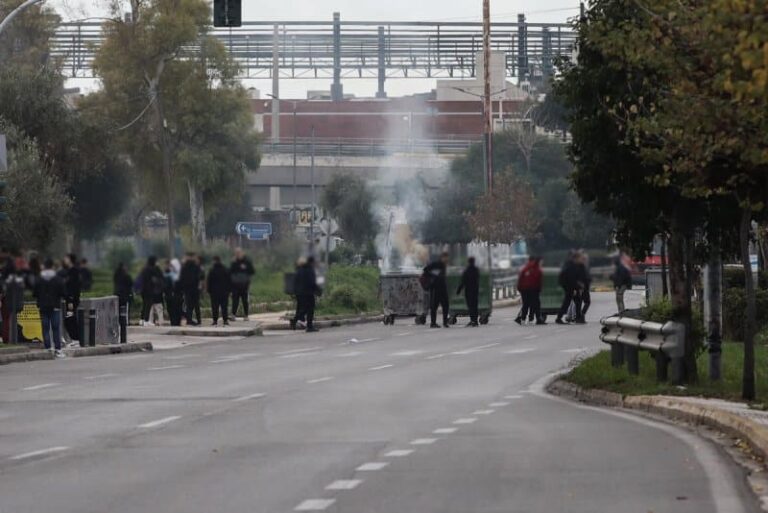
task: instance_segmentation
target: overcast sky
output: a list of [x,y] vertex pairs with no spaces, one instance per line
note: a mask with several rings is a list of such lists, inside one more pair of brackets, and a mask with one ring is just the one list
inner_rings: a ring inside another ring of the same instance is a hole
[[[482,0],[243,0],[243,21],[304,20],[331,20],[334,12],[339,11],[343,20],[408,21],[480,21],[482,9]],[[492,17],[493,21],[515,21],[518,13],[526,13],[529,22],[564,22],[578,13],[579,0],[491,0]],[[53,4],[66,19],[76,19],[103,14],[107,0],[54,0]],[[434,87],[434,81],[411,79],[407,80],[390,80],[386,86],[390,96],[427,91]],[[304,97],[308,89],[330,89],[329,81],[314,81],[299,80],[281,82],[281,97]],[[377,88],[374,80],[344,80],[345,91],[364,96],[372,96]],[[271,86],[269,81],[250,81],[246,84],[268,92]],[[88,88],[89,84],[81,80],[80,86]]]

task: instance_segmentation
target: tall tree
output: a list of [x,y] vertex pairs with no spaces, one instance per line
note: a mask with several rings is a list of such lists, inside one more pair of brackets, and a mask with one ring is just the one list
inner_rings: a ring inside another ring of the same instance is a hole
[[375,239],[378,232],[378,224],[372,209],[374,201],[374,196],[364,179],[356,175],[346,174],[338,174],[333,176],[324,189],[320,204],[337,222],[341,233],[345,240],[360,250]]

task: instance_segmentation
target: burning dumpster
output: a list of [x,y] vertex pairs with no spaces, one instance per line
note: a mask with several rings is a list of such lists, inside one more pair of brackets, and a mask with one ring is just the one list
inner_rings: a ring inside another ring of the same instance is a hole
[[420,273],[393,272],[380,275],[379,293],[383,304],[384,316],[384,324],[390,325],[394,324],[397,317],[415,317],[416,324],[424,325],[429,311],[429,293],[424,291],[419,281]]

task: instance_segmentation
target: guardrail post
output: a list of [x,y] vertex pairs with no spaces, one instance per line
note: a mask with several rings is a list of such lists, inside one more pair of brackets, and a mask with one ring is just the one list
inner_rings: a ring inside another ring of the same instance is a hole
[[683,358],[672,358],[670,363],[671,369],[671,378],[670,380],[673,385],[679,385],[683,384],[684,366]]
[[128,313],[128,305],[124,304],[119,307],[119,317],[120,339],[120,344],[124,344],[127,343],[127,335]]
[[94,307],[89,310],[89,317],[88,340],[88,345],[92,347],[96,345],[96,331],[97,311]]
[[624,363],[624,346],[619,343],[610,343],[611,349],[611,362],[613,367],[617,368],[621,368]]
[[639,351],[637,347],[627,346],[625,350],[628,372],[632,375],[639,375]]
[[85,347],[85,313],[83,309],[79,308],[76,311],[76,315],[78,335],[78,340],[80,347]]
[[656,369],[656,377],[658,382],[666,382],[668,379],[668,370],[669,358],[665,355],[663,351],[659,351],[655,353]]

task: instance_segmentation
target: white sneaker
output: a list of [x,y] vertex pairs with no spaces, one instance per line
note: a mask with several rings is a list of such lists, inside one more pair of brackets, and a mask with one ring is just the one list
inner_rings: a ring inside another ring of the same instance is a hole
[[63,351],[59,350],[55,350],[54,353],[55,357],[58,358],[66,358],[66,354]]

